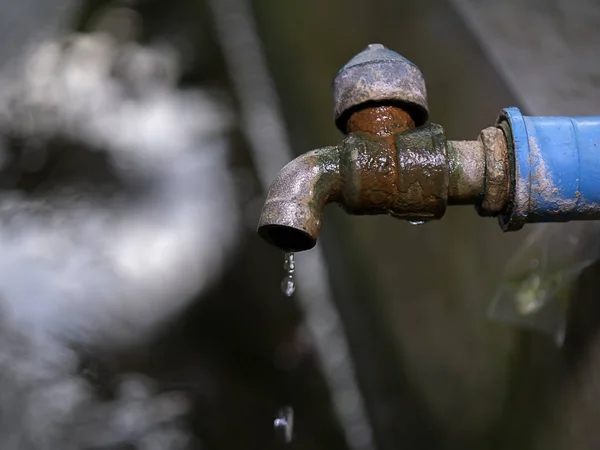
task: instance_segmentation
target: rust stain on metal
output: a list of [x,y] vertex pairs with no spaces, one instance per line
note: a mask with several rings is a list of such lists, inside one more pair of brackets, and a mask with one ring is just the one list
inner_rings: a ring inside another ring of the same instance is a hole
[[449,181],[448,161],[444,142],[436,142],[442,135],[441,127],[433,125],[427,128],[396,136],[398,149],[397,153],[399,174],[398,181],[398,195],[393,215],[396,217],[412,219],[430,219],[442,217],[446,209]]
[[396,184],[398,176],[394,147],[389,139],[375,138],[369,135],[352,134],[345,142],[347,151],[342,163],[342,170],[345,182],[344,199],[344,208],[355,214],[379,214],[387,212],[393,207],[397,192]]
[[411,217],[417,215],[424,218],[434,218],[439,217],[443,214],[444,210],[440,187],[445,185],[443,178],[444,174],[440,172],[440,166],[447,164],[443,155],[424,152],[422,148],[416,147],[404,149],[399,155],[399,165],[402,175],[399,181],[399,194],[395,210],[398,211],[395,215],[399,217]]
[[347,123],[347,129],[348,133],[362,132],[381,137],[389,137],[396,133],[402,132],[415,127],[415,122],[407,112],[397,107],[384,105],[361,109],[352,114]]
[[394,135],[391,139],[375,137],[370,134],[355,133],[349,136],[345,141],[340,164],[344,186],[342,190],[342,204],[347,211],[354,214],[377,214],[386,213],[398,218],[417,220],[423,220],[441,217],[445,211],[448,188],[448,167],[446,155],[442,146],[434,146],[431,128],[427,128]]
[[343,199],[342,204],[347,211],[356,214],[376,214],[387,213],[395,217],[416,220],[423,220],[441,217],[445,211],[448,188],[448,165],[444,144],[437,146],[433,142],[435,129],[443,137],[442,127],[432,126],[414,131],[415,123],[410,114],[402,109],[392,105],[379,105],[354,112],[347,122],[347,130],[351,132],[344,145],[345,149],[341,164],[344,180]]
[[510,176],[510,163],[508,151],[507,141],[503,131],[499,128],[494,127],[490,127],[485,129],[481,132],[479,140],[483,144],[485,156],[485,182],[483,196],[479,209],[479,214],[493,216],[498,214],[505,210],[508,205],[508,201],[511,181]]
[[406,131],[415,127],[415,123],[410,114],[402,109],[391,105],[377,105],[370,107],[364,108],[353,113],[348,120],[347,129],[350,135],[346,141],[346,145],[349,151],[347,164],[341,163],[345,171],[346,188],[344,195],[344,209],[355,214],[374,214],[389,213],[393,211],[398,194],[398,180],[399,176],[396,158],[395,135]]

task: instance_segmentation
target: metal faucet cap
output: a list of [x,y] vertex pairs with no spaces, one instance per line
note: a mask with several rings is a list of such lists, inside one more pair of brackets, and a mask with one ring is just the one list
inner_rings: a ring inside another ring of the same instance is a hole
[[334,112],[336,125],[342,132],[346,132],[346,123],[348,118],[353,112],[366,104],[375,103],[395,104],[408,112],[415,122],[415,126],[420,126],[427,122],[429,116],[425,82],[420,69],[413,63],[397,53],[380,44],[370,44],[367,48],[355,56],[338,72],[333,82]]

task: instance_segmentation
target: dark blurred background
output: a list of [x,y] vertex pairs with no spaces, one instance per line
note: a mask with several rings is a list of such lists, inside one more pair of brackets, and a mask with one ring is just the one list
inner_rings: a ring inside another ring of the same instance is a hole
[[[77,33],[109,33],[119,42],[137,41],[141,45],[168,45],[178,56],[180,75],[177,88],[203,89],[232,111],[228,166],[237,187],[235,200],[228,205],[240,218],[237,241],[219,275],[167,326],[143,343],[103,355],[97,363],[107,380],[121,372],[139,372],[155,379],[163,390],[184,390],[194,401],[188,424],[200,448],[215,449],[483,449],[600,449],[600,434],[597,430],[600,358],[594,315],[597,285],[594,266],[585,270],[573,287],[565,345],[557,346],[551,335],[490,319],[487,312],[511,258],[523,247],[527,231],[504,235],[494,220],[480,218],[471,207],[451,207],[442,221],[417,227],[388,217],[353,217],[334,207],[328,208],[316,256],[297,255],[297,293],[289,299],[281,293],[283,254],[261,241],[254,231],[268,182],[291,156],[336,142],[341,138],[332,121],[331,80],[347,60],[370,43],[380,42],[418,64],[427,83],[431,120],[444,126],[449,139],[474,139],[482,129],[493,124],[502,107],[517,106],[529,114],[597,114],[597,52],[600,33],[582,19],[600,15],[594,2],[480,2],[465,0],[305,0],[301,1],[249,0],[30,1],[4,2],[0,64],[7,67],[41,36],[56,38]],[[287,444],[272,426],[280,408],[290,406],[294,412],[293,440]]]

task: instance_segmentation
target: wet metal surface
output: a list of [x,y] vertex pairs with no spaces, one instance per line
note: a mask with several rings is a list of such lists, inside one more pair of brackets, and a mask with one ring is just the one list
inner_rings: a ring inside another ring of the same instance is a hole
[[341,166],[344,182],[344,188],[342,192],[342,205],[347,212],[354,214],[382,214],[394,208],[394,202],[396,195],[396,181],[398,174],[397,164],[392,147],[388,139],[377,139],[366,135],[352,134],[343,143],[343,157]]
[[358,132],[369,134],[373,136],[384,137],[392,136],[394,134],[415,128],[415,123],[411,116],[404,110],[390,105],[380,105],[361,109],[353,113],[350,117],[347,124],[347,133],[354,133]]
[[438,125],[433,124],[426,127],[403,134],[396,135],[397,154],[399,171],[398,182],[398,194],[395,207],[391,214],[397,217],[413,221],[437,219],[441,218],[445,211],[448,197],[449,175],[444,133],[442,128]]

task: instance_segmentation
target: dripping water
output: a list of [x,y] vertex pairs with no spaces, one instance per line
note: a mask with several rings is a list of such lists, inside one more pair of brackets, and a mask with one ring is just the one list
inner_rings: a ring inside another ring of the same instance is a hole
[[285,254],[284,265],[285,275],[281,285],[282,291],[286,297],[290,297],[294,294],[296,287],[294,279],[295,263],[295,257],[293,252],[286,252]]
[[406,219],[404,220],[411,225],[416,226],[423,225],[431,221],[431,219],[427,218],[423,219],[416,219],[412,220]]
[[294,412],[292,406],[284,406],[278,413],[273,423],[277,439],[282,441],[287,444],[291,442],[293,437],[293,430]]

